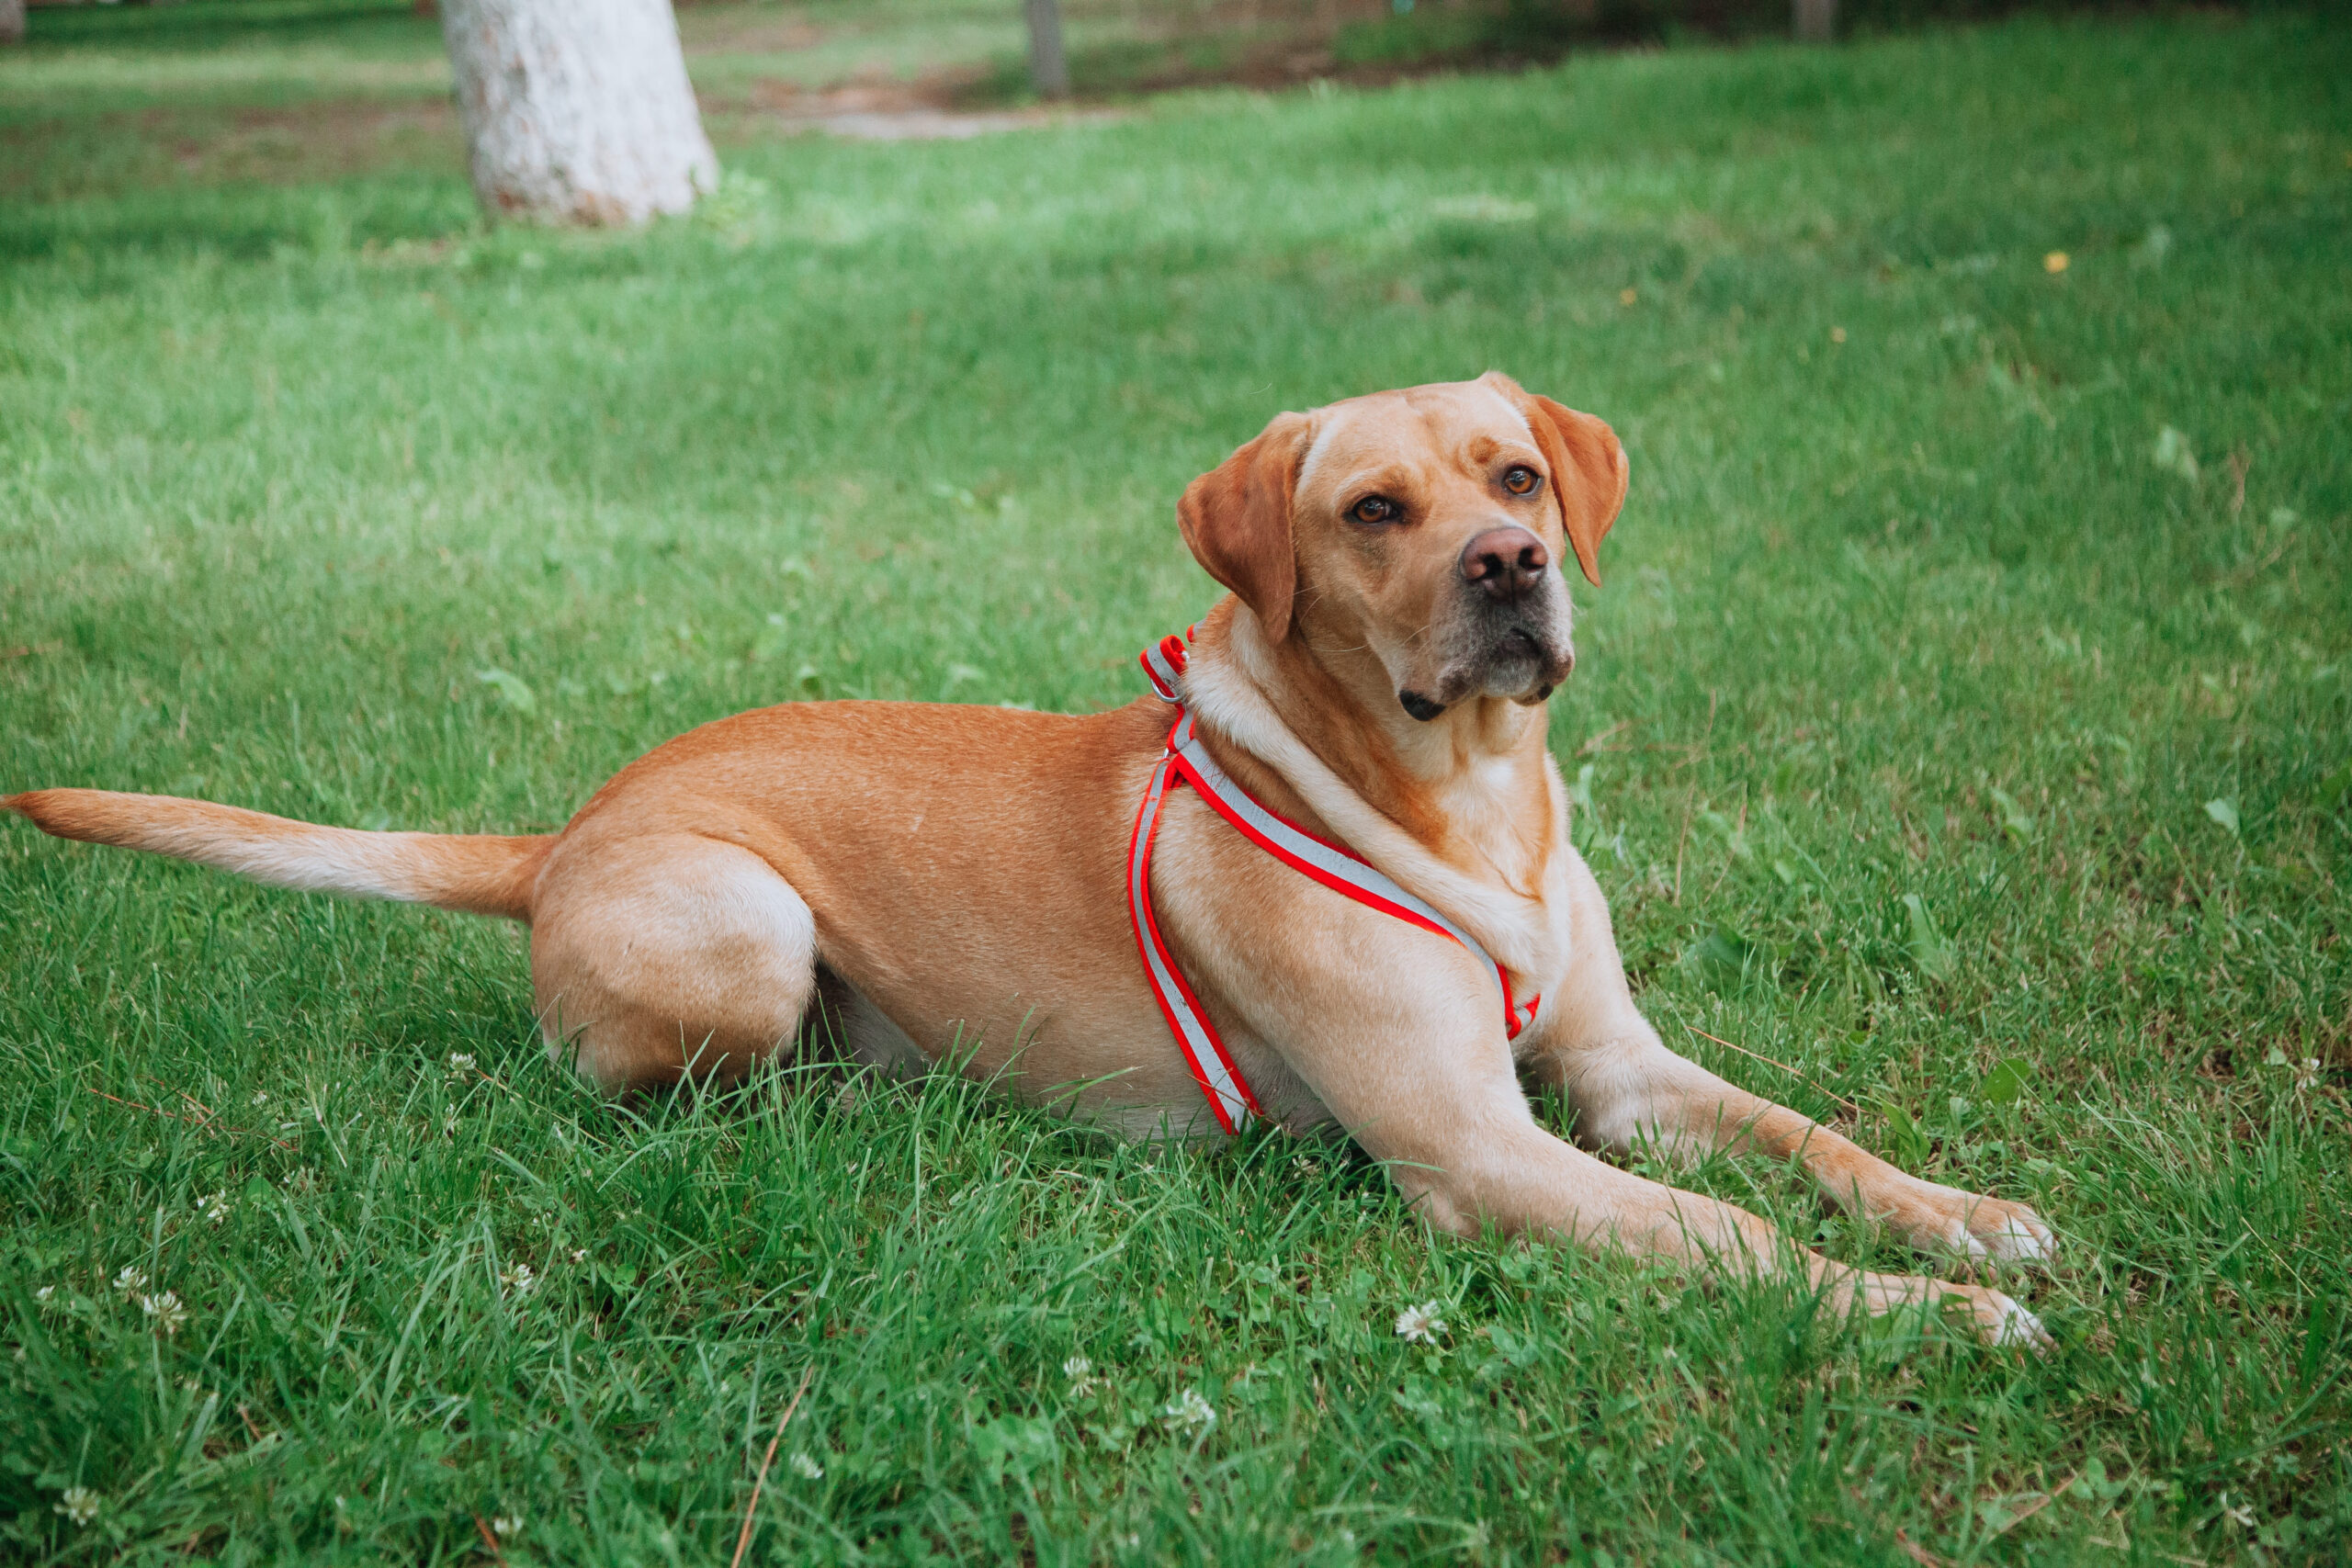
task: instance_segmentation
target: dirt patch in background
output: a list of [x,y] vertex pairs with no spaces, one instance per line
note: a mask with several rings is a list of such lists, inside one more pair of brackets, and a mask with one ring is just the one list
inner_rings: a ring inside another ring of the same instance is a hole
[[808,20],[763,10],[720,17],[710,8],[697,8],[692,28],[682,27],[682,44],[689,58],[740,53],[775,53],[811,49],[826,41],[831,34],[824,28]]
[[[1414,13],[1397,14],[1393,0],[1125,0],[1069,6],[1076,101],[1044,107],[1029,94],[1018,7],[912,5],[878,0],[870,5],[692,5],[681,22],[708,130],[721,148],[741,149],[785,136],[814,133],[868,140],[953,140],[1116,116],[1120,105],[1159,91],[1222,83],[1278,90],[1322,78],[1368,84],[1460,66],[1460,57],[1415,51],[1449,41],[1430,29],[1465,22],[1499,0],[1421,0]],[[187,78],[201,90],[156,108],[112,107],[103,97],[119,87],[100,75],[82,104],[69,86],[21,105],[32,116],[0,129],[0,200],[44,202],[143,189],[334,180],[396,171],[463,177],[464,140],[445,90],[419,89],[410,77],[444,71],[436,27],[427,21],[372,9],[343,25],[324,14],[234,35],[234,51],[158,54],[159,84]],[[222,79],[220,62],[233,57],[252,81]],[[329,41],[341,30],[359,46],[346,58]]]
[[[282,185],[399,172],[462,176],[467,154],[454,106],[444,99],[386,104],[361,100],[263,108],[149,109],[0,127],[0,199],[27,202],[62,201],[138,189],[213,186],[246,183]],[[720,148],[741,148],[791,135],[818,134],[880,141],[955,140],[1050,125],[1119,118],[1117,109],[1045,106],[970,107],[967,76],[944,73],[917,82],[868,82],[813,90],[786,81],[758,81],[750,95],[705,98],[706,128]]]
[[735,110],[729,129],[746,141],[775,134],[824,133],[854,139],[884,141],[960,140],[998,132],[1120,118],[1118,110],[1066,107],[1026,106],[989,109],[966,107],[972,88],[971,73],[941,72],[917,82],[867,81],[813,90],[783,79],[762,79],[753,85],[748,110]]
[[465,149],[452,104],[429,99],[405,102],[323,101],[290,107],[153,109],[43,121],[0,129],[0,193],[12,200],[50,201],[107,194],[130,188],[329,180],[401,169],[437,173],[465,168]]

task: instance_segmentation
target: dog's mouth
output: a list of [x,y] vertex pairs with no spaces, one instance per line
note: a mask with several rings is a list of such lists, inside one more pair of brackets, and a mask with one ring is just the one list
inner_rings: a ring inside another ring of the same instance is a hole
[[1495,643],[1492,657],[1497,665],[1525,662],[1532,663],[1542,661],[1543,651],[1532,631],[1522,626],[1515,626],[1509,628]]
[[1400,703],[1409,716],[1419,721],[1427,722],[1435,719],[1444,712],[1447,705],[1409,689],[1403,689],[1398,694]]
[[1476,694],[1532,705],[1545,701],[1574,665],[1574,650],[1565,637],[1555,639],[1524,622],[1512,622],[1495,630],[1474,653],[1450,661],[1426,687],[1399,687],[1397,696],[1402,708],[1418,722],[1433,721],[1453,705]]

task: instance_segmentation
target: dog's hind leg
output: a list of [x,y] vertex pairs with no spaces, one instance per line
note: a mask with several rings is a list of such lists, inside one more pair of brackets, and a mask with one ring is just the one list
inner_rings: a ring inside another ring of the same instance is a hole
[[538,886],[531,942],[535,998],[550,1051],[608,1090],[668,1083],[689,1074],[725,1081],[739,1077],[762,1058],[792,1046],[816,983],[814,918],[803,898],[766,862],[740,846],[682,832],[565,842],[551,856]]
[[820,964],[817,973],[817,1007],[812,1010],[805,1026],[814,1037],[808,1043],[823,1055],[858,1066],[877,1068],[889,1077],[904,1079],[920,1076],[933,1066],[927,1055],[890,1018],[833,970]]

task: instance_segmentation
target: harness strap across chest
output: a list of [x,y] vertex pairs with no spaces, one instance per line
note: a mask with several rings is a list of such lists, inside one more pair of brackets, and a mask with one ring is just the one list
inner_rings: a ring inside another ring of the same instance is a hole
[[1500,993],[1508,1037],[1515,1038],[1538,1013],[1541,997],[1516,999],[1510,975],[1467,932],[1350,850],[1317,837],[1266,808],[1225,773],[1200,741],[1178,685],[1188,658],[1184,638],[1171,635],[1143,653],[1140,660],[1157,695],[1178,712],[1139,806],[1126,862],[1131,919],[1146,974],[1160,1010],[1220,1127],[1237,1133],[1263,1112],[1248,1083],[1178,968],[1158,928],[1150,896],[1148,867],[1167,792],[1188,782],[1218,814],[1252,843],[1300,873],[1360,903],[1461,944],[1494,976]]

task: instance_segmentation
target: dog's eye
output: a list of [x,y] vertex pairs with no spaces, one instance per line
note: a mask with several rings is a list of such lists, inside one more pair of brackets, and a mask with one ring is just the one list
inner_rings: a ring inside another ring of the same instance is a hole
[[1542,482],[1540,477],[1532,469],[1524,466],[1514,466],[1506,470],[1502,478],[1502,485],[1512,495],[1524,496],[1532,493]]
[[1403,510],[1394,502],[1383,496],[1371,496],[1360,500],[1351,510],[1350,515],[1360,523],[1370,525],[1391,523],[1399,520]]

